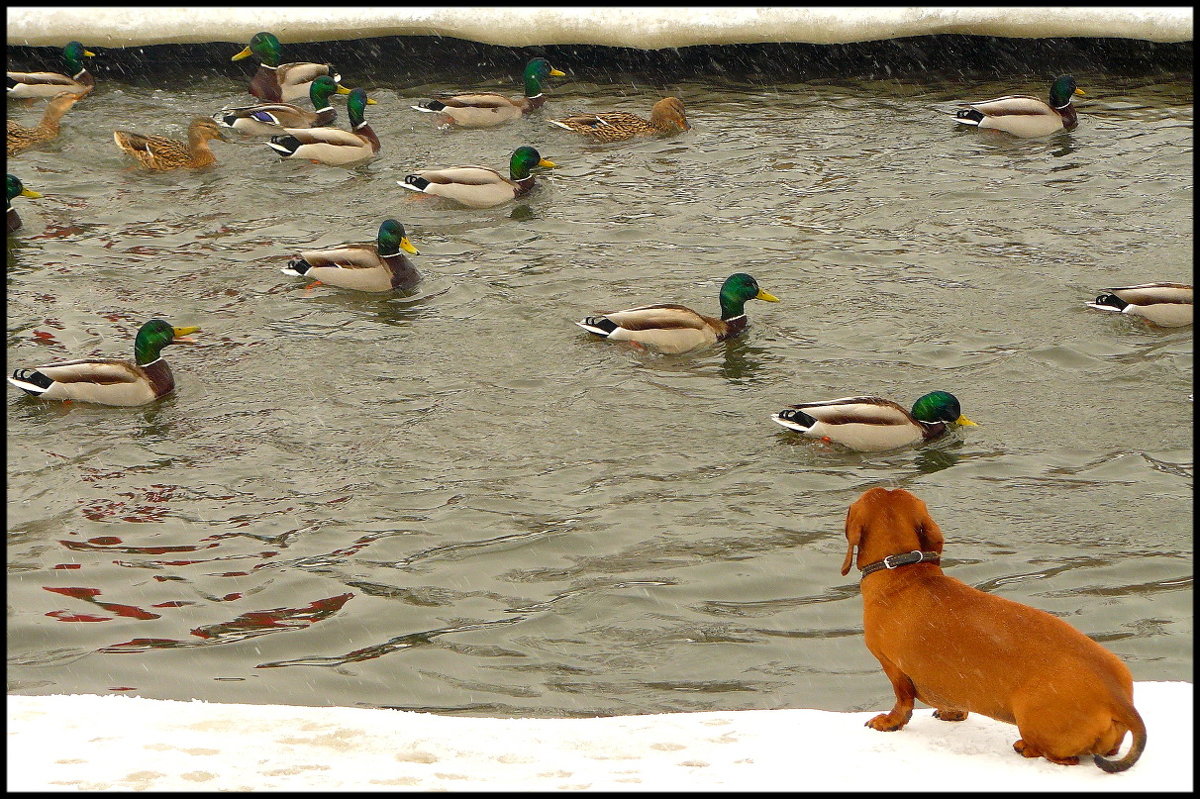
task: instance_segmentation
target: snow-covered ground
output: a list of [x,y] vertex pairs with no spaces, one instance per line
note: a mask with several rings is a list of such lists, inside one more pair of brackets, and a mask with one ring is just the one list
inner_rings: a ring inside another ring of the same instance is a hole
[[8,696],[8,790],[190,790],[287,791],[390,790],[869,791],[1191,791],[1193,787],[1193,685],[1181,682],[1138,682],[1134,700],[1148,728],[1147,748],[1130,770],[1109,775],[1090,763],[1069,767],[1021,757],[1011,749],[1017,728],[975,714],[959,724],[936,721],[928,709],[918,709],[905,730],[885,734],[862,726],[875,712],[838,713],[804,709],[694,713],[578,719],[505,719],[452,717],[374,709],[241,705],[157,700],[119,696]]
[[229,42],[244,43],[261,29],[274,32],[282,42],[321,41],[400,35],[416,36],[439,35],[504,46],[555,45],[605,45],[649,49],[698,45],[777,42],[844,43],[943,33],[1020,37],[1119,37],[1164,42],[1191,41],[1194,11],[1189,7],[910,7],[888,8],[809,7],[633,7],[614,12],[614,7],[420,7],[382,8],[309,6],[253,7],[90,7],[10,7],[7,12],[7,44],[60,46],[75,38],[87,46],[112,47],[177,43]]

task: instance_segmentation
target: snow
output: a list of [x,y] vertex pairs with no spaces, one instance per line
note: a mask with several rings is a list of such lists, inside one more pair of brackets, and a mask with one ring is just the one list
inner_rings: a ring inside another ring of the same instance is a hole
[[957,723],[940,722],[919,706],[906,729],[886,734],[862,726],[878,711],[841,713],[806,709],[711,712],[575,719],[469,718],[377,709],[224,704],[160,700],[114,695],[8,696],[8,790],[169,790],[306,791],[357,790],[523,790],[931,791],[1191,791],[1193,787],[1193,685],[1185,682],[1137,682],[1134,701],[1148,728],[1147,750],[1129,771],[1109,775],[1090,763],[1069,767],[1019,756],[1010,746],[1018,736],[1014,726],[976,715]]
[[611,7],[417,7],[395,8],[301,6],[297,7],[9,7],[7,14],[7,44],[60,47],[73,38],[92,48],[179,43],[229,42],[243,44],[256,32],[270,30],[284,43],[352,39],[385,36],[445,36],[504,46],[557,45],[603,45],[652,49],[695,45],[775,42],[844,43],[943,33],[1020,37],[1119,37],[1164,42],[1191,41],[1194,14],[1190,7],[889,7],[877,8],[825,7],[620,7],[620,14]]

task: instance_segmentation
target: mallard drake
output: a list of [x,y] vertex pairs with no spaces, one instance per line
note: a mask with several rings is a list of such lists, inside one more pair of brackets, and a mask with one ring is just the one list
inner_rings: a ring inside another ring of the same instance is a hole
[[549,76],[565,76],[564,72],[552,67],[546,59],[538,57],[529,62],[524,73],[524,97],[510,98],[498,93],[448,94],[410,108],[418,111],[443,114],[445,120],[463,127],[474,128],[489,127],[516,119],[541,107],[546,99],[540,82]]
[[410,290],[420,281],[421,275],[403,253],[420,254],[410,242],[401,223],[394,219],[387,219],[381,224],[375,243],[343,245],[323,250],[302,251],[298,258],[289,261],[288,266],[280,270],[285,274],[310,278],[320,283],[362,291],[381,292],[395,289]]
[[[333,126],[337,115],[329,100],[333,94],[350,94],[350,90],[339,85],[328,75],[320,75],[310,83],[309,96],[315,111],[307,111],[295,105],[283,103],[263,103],[240,107],[227,107],[213,114],[213,118],[220,126],[234,129],[246,135],[278,135],[283,133],[285,128],[308,128]],[[368,104],[374,104],[375,100],[368,100]]]
[[921,397],[915,402],[911,413],[895,402],[880,397],[868,396],[850,397],[820,402],[800,403],[770,417],[778,424],[811,437],[832,441],[858,451],[881,451],[936,438],[944,434],[950,424],[973,426],[977,425],[962,414],[958,399],[948,392],[935,391]]
[[372,157],[380,151],[380,140],[364,119],[365,106],[371,102],[362,88],[356,88],[351,91],[347,101],[347,108],[351,129],[347,131],[332,127],[323,127],[300,129],[285,129],[284,134],[273,136],[267,144],[283,158],[299,158],[330,165],[349,165]]
[[162,319],[153,319],[144,324],[137,333],[134,344],[135,362],[120,359],[92,358],[56,362],[32,368],[18,368],[7,381],[37,398],[57,400],[77,400],[115,406],[135,406],[147,403],[171,393],[175,386],[171,371],[160,351],[169,344],[196,343],[187,335],[200,331],[200,327],[174,327]]
[[7,174],[7,232],[11,233],[22,226],[22,222],[16,210],[12,205],[12,201],[15,197],[20,196],[36,199],[43,197],[40,193],[25,188],[20,180],[12,174]]
[[1070,130],[1077,126],[1078,118],[1071,101],[1072,95],[1085,95],[1084,91],[1078,88],[1073,76],[1065,75],[1057,78],[1051,86],[1048,104],[1035,97],[1027,95],[1011,95],[980,102],[962,103],[963,108],[956,113],[956,122],[981,128],[999,130],[1020,137],[1038,137],[1048,135],[1063,129]]
[[1159,327],[1178,327],[1193,324],[1193,289],[1191,285],[1169,282],[1163,282],[1104,289],[1108,293],[1099,295],[1094,302],[1086,303],[1090,307],[1102,310],[1119,312],[1143,318]]
[[549,121],[552,125],[585,135],[602,142],[613,142],[626,140],[636,136],[669,134],[689,130],[690,126],[686,119],[683,103],[677,97],[667,97],[654,104],[648,121],[633,114],[622,112],[608,112],[597,114],[581,114]]
[[7,120],[7,154],[11,156],[39,143],[56,138],[59,134],[61,117],[84,95],[67,92],[59,92],[47,105],[40,123],[33,127],[24,127],[11,119]]
[[423,170],[408,175],[397,184],[411,190],[448,198],[472,208],[488,208],[525,195],[534,187],[533,167],[554,168],[557,164],[542,157],[534,147],[523,146],[516,149],[510,158],[510,177],[506,178],[494,169],[480,166],[465,166]]
[[723,282],[719,296],[721,315],[719,319],[703,315],[685,306],[674,304],[656,304],[614,312],[604,312],[575,323],[588,332],[613,341],[631,341],[668,354],[677,354],[728,339],[741,333],[749,324],[743,305],[750,299],[778,302],[777,298],[761,289],[753,277],[744,273],[734,273]]
[[212,118],[198,117],[193,119],[188,128],[188,142],[184,143],[156,135],[145,135],[122,130],[114,131],[114,140],[118,147],[138,160],[141,165],[153,170],[166,171],[181,168],[198,168],[215,164],[216,160],[208,143],[209,139],[227,140],[216,122]]
[[251,95],[268,102],[284,102],[309,96],[311,82],[318,76],[327,75],[340,84],[341,77],[331,65],[311,62],[294,62],[280,65],[281,46],[278,38],[268,32],[260,32],[252,37],[248,46],[230,59],[235,62],[253,54],[260,62],[259,68],[251,80],[248,90]]
[[7,96],[11,98],[50,98],[64,91],[76,94],[85,94],[94,88],[95,80],[82,63],[82,57],[93,57],[95,54],[85,49],[81,43],[72,40],[63,50],[63,58],[70,74],[47,72],[20,72],[8,71]]

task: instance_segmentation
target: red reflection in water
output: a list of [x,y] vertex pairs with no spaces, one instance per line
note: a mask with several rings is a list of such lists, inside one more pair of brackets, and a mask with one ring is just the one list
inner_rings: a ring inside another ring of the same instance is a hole
[[[43,586],[44,590],[92,603],[103,609],[122,617],[144,620],[157,619],[160,615],[149,612],[135,606],[117,603],[105,602],[96,599],[101,593],[100,589],[80,587],[68,587],[60,588]],[[73,616],[69,618],[63,616],[67,611],[57,611],[45,614],[63,621],[105,621],[111,619],[95,617]]]
[[65,569],[69,570],[74,569],[80,569],[82,564],[76,563],[66,563],[64,564],[57,564],[52,567],[54,569]]
[[258,635],[276,628],[295,629],[306,627],[328,617],[340,609],[354,594],[348,593],[314,601],[305,607],[297,608],[280,608],[246,613],[228,622],[192,629],[192,634],[201,638],[210,639],[228,637],[245,638],[247,633]]

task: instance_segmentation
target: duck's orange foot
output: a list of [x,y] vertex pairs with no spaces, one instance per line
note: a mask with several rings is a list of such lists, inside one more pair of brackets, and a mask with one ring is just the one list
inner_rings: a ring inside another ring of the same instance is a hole
[[822,436],[820,440],[825,443],[829,444],[833,443],[831,438],[827,436]]
[[304,290],[306,293],[311,291],[313,289],[318,286],[323,285],[321,281],[317,280],[305,286]]

